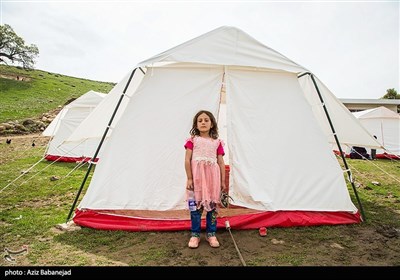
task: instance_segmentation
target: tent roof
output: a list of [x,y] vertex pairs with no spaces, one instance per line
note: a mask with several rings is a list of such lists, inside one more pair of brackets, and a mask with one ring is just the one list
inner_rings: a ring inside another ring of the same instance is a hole
[[66,106],[67,108],[86,107],[92,107],[97,105],[106,95],[107,94],[97,92],[92,90],[89,91],[73,101],[67,105]]
[[276,51],[264,45],[249,35],[238,28],[227,26],[223,26],[218,28],[161,53],[139,63],[137,67],[146,66],[156,66],[171,63],[183,62],[233,66],[243,66],[263,68],[280,70],[297,73],[308,72],[308,70]]
[[383,106],[382,106],[375,108],[361,111],[353,113],[355,117],[359,118],[360,119],[367,119],[382,118],[399,119],[400,121],[400,115],[387,108]]

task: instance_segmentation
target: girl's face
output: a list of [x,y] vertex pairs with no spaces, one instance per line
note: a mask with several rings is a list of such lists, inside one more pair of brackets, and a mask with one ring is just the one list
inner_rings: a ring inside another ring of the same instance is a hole
[[212,127],[212,123],[208,115],[204,113],[202,113],[202,114],[198,116],[197,121],[197,129],[202,133],[208,133]]

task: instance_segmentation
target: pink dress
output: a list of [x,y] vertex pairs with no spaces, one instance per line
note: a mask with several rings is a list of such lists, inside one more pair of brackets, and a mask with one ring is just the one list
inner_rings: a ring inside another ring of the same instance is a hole
[[216,208],[216,204],[220,201],[221,179],[220,167],[217,163],[217,155],[224,155],[223,144],[222,140],[209,138],[205,138],[198,136],[193,137],[186,140],[185,148],[193,150],[191,164],[195,197],[197,208],[203,207],[207,212]]

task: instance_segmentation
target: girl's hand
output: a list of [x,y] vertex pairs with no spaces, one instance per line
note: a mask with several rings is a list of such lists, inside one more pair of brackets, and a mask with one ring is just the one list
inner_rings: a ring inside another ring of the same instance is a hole
[[193,180],[192,179],[188,179],[186,185],[186,189],[189,190],[194,190],[193,184]]

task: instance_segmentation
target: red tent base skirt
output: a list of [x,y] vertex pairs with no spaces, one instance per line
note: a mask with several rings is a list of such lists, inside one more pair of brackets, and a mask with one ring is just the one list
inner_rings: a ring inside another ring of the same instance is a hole
[[[376,154],[376,158],[379,159],[385,159],[396,160],[400,160],[400,155],[384,153],[380,154]],[[336,150],[333,150],[334,153],[338,156],[340,156],[340,152]],[[350,154],[345,154],[344,152],[344,154],[346,158],[350,158]]]
[[[85,209],[76,211],[73,219],[75,223],[81,226],[104,230],[148,231],[167,231],[190,230],[191,224],[189,210],[159,211],[131,210],[93,210]],[[359,213],[339,212],[290,211],[260,211],[243,208],[233,207],[227,209],[221,208],[218,214],[217,223],[217,228],[224,228],[227,220],[232,229],[257,229],[261,227],[285,227],[300,226],[331,225],[361,223],[361,217]],[[205,229],[205,212],[203,212],[202,227]]]
[[[45,154],[45,159],[49,161],[64,162],[87,162],[91,160],[91,158],[87,157],[73,157],[65,156],[51,155],[47,154],[46,156]],[[99,158],[95,158],[97,159],[93,162],[97,162]]]

